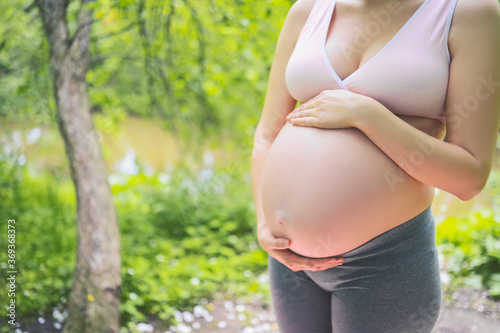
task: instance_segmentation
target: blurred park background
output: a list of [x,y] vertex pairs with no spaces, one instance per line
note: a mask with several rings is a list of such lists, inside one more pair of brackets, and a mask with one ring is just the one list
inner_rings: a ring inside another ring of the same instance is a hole
[[[154,320],[167,327],[176,322],[176,311],[192,310],[194,306],[216,298],[228,299],[239,297],[266,307],[270,305],[269,285],[266,277],[267,255],[258,245],[255,233],[256,224],[250,179],[250,160],[254,131],[261,113],[275,44],[282,25],[293,0],[248,1],[244,0],[184,0],[162,1],[103,0],[93,2],[93,19],[89,45],[89,67],[86,78],[91,113],[105,161],[120,230],[121,261],[120,332],[139,332],[138,324]],[[60,326],[64,323],[73,279],[77,248],[76,197],[63,140],[57,126],[57,110],[50,70],[50,52],[39,11],[31,1],[0,1],[0,228],[1,332],[10,332],[3,312],[7,297],[7,219],[16,219],[17,320],[24,324],[46,320]],[[484,292],[493,300],[500,299],[500,142],[489,181],[481,194],[466,203],[437,189],[432,209],[437,221],[437,240],[441,255],[443,285],[451,290],[465,287]],[[69,32],[75,32],[80,1],[70,1],[66,15]]]

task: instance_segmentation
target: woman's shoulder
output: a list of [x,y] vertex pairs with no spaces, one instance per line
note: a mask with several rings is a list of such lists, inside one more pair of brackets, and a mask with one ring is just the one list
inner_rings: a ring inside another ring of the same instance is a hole
[[[500,21],[500,5],[498,0],[457,0],[457,2],[453,20],[455,25],[468,25],[470,24],[484,22],[484,20],[496,21]],[[469,28],[473,28],[471,25]]]
[[460,49],[466,49],[472,46],[488,47],[488,44],[497,42],[500,36],[500,5],[498,0],[458,0],[456,6],[451,25],[449,38],[450,42],[450,51],[454,52]]
[[298,0],[292,4],[287,15],[287,20],[294,24],[294,26],[298,26],[302,27],[305,23],[310,14],[315,2],[322,0]]
[[314,3],[322,0],[296,0],[292,5],[290,9],[290,11],[292,11],[306,15],[308,15],[314,5]]
[[294,45],[309,16],[314,5],[316,1],[322,1],[320,0],[299,0],[293,3],[288,12],[280,34],[282,39],[287,43]]

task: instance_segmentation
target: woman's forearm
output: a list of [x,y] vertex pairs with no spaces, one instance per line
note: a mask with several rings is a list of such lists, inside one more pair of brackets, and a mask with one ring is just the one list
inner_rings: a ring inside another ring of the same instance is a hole
[[262,206],[261,190],[261,186],[262,174],[267,155],[272,144],[273,143],[258,137],[260,136],[255,136],[254,143],[251,160],[251,180],[255,206],[256,210],[257,224],[258,231],[266,223]]
[[421,131],[402,120],[381,104],[376,101],[372,110],[360,117],[354,126],[360,130],[377,146],[407,173],[388,173],[384,175],[388,185],[394,189],[409,176],[413,177],[421,182],[438,188],[453,194],[462,200],[469,200],[479,193],[484,187],[491,168],[480,164],[472,154],[462,147],[435,138]]

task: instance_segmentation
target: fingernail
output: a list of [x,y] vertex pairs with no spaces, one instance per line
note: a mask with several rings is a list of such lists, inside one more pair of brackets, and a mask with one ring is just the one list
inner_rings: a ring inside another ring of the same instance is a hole
[[338,261],[339,265],[342,265],[344,262],[344,258],[340,258]]

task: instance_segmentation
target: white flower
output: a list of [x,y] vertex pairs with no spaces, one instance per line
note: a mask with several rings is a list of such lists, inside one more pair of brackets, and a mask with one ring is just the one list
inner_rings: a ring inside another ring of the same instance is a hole
[[255,330],[251,327],[245,327],[244,329],[243,327],[242,333],[255,333]]
[[185,322],[193,322],[195,318],[194,318],[193,314],[187,311],[184,311],[182,314],[183,318]]
[[193,309],[193,313],[196,318],[199,318],[204,316],[208,314],[208,311],[201,306],[200,305],[196,305]]
[[154,329],[152,325],[145,323],[138,323],[137,325],[137,329],[139,332],[146,333],[152,333]]
[[180,333],[191,333],[193,329],[185,324],[184,323],[180,323],[182,324],[177,325],[177,331]]

